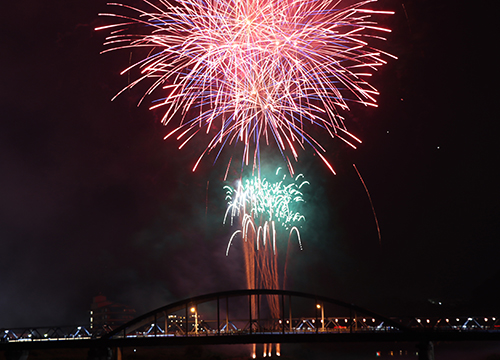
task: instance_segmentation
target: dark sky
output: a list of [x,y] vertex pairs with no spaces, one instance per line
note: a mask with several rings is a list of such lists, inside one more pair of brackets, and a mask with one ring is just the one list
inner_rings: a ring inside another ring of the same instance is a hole
[[[100,293],[115,301],[131,305],[141,313],[190,296],[245,287],[239,254],[224,256],[231,229],[221,226],[225,205],[222,179],[226,164],[205,162],[195,174],[190,171],[202,145],[196,144],[179,151],[175,141],[162,141],[167,131],[159,122],[161,113],[148,110],[147,103],[138,108],[139,90],[127,92],[112,103],[110,99],[128,83],[119,73],[129,62],[128,51],[99,55],[106,34],[92,30],[107,21],[96,14],[108,11],[104,0],[45,1],[21,0],[2,5],[0,68],[0,327],[85,323],[92,297]],[[304,250],[291,249],[288,288],[352,302],[387,315],[455,312],[473,315],[493,315],[500,296],[499,241],[496,120],[487,64],[483,63],[472,26],[465,21],[469,15],[453,1],[391,0],[380,2],[381,7],[397,13],[379,20],[393,30],[383,48],[399,57],[375,74],[373,82],[381,92],[378,109],[355,108],[346,115],[348,128],[364,141],[357,150],[348,149],[339,141],[326,140],[328,155],[338,173],[334,177],[310,151],[302,154],[296,167],[312,184],[306,195],[306,223],[302,231]],[[369,200],[352,164],[357,166],[371,194],[383,237],[380,245]],[[435,300],[444,302],[441,308],[431,302]]]

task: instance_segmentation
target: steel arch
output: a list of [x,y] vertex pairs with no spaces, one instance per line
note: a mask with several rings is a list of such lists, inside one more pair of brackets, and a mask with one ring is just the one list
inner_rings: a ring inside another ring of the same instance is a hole
[[[224,291],[202,295],[178,301],[161,307],[137,317],[129,322],[102,336],[102,339],[112,339],[118,337],[122,334],[126,338],[126,334],[147,324],[154,320],[156,326],[156,319],[171,313],[186,309],[186,319],[189,306],[195,304],[197,305],[208,302],[237,297],[271,295],[276,295],[281,296],[282,302],[285,296],[290,297],[298,297],[313,300],[317,303],[319,302],[332,304],[339,307],[347,309],[351,312],[361,313],[371,317],[401,332],[413,332],[413,330],[400,323],[379,314],[356,305],[347,303],[342,301],[324,296],[294,291],[270,289],[242,289],[240,290]],[[252,321],[250,313],[250,323]]]

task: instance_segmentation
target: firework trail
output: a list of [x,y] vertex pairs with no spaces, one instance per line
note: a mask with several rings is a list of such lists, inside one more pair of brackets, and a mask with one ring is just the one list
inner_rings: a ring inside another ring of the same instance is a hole
[[349,110],[349,102],[356,102],[368,106],[376,106],[377,90],[365,80],[380,66],[386,63],[383,57],[392,56],[373,47],[368,43],[383,38],[379,35],[391,31],[377,25],[372,19],[372,15],[393,14],[388,11],[379,11],[368,9],[376,0],[361,1],[341,8],[341,0],[297,0],[293,1],[265,0],[180,0],[170,3],[165,0],[159,0],[155,3],[144,0],[150,11],[116,3],[108,4],[118,9],[116,13],[99,14],[116,19],[115,23],[97,28],[111,31],[105,42],[107,48],[104,52],[121,49],[150,49],[140,61],[123,70],[122,75],[137,69],[141,74],[118,94],[145,81],[150,85],[141,101],[153,93],[160,94],[150,109],[164,108],[162,122],[167,126],[176,116],[179,121],[164,138],[176,137],[182,148],[201,133],[206,133],[206,147],[193,167],[193,172],[203,157],[214,151],[216,161],[224,147],[242,145],[242,163],[259,168],[261,145],[275,143],[285,160],[291,174],[295,173],[290,159],[297,160],[300,149],[310,146],[332,171],[334,171],[324,155],[325,150],[309,131],[315,128],[332,136],[340,138],[352,146],[360,140],[348,132],[339,111]]
[[379,245],[381,245],[381,234],[378,220],[373,203],[371,197],[371,196],[365,183],[362,177],[355,164],[353,164],[353,166],[364,188],[368,198],[373,213],[376,226],[379,240]]
[[[239,229],[234,232],[229,241],[226,253],[227,256],[236,236],[243,239],[243,250],[245,261],[247,287],[251,289],[261,288],[270,289],[279,289],[277,233],[279,228],[289,232],[287,253],[292,235],[296,234],[299,245],[302,250],[299,228],[299,224],[305,221],[305,217],[297,210],[304,201],[301,188],[309,183],[303,179],[302,175],[292,178],[283,175],[280,180],[272,183],[265,179],[255,177],[239,182],[236,187],[225,186],[227,206],[224,222],[225,224],[229,218],[232,226],[235,218],[239,218]],[[268,296],[268,302],[272,316],[279,318],[279,304],[277,296]],[[283,289],[286,282],[286,255],[283,282]],[[279,176],[280,170],[278,169],[275,176]]]

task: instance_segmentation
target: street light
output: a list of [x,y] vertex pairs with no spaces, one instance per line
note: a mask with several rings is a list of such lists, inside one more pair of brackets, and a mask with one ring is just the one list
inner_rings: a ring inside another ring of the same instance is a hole
[[317,309],[321,309],[321,318],[322,328],[322,332],[326,331],[325,330],[324,315],[324,307],[322,305],[318,304],[316,305]]
[[195,319],[195,333],[197,336],[198,332],[198,319],[197,308],[193,306],[190,310],[191,310],[191,313],[194,313]]

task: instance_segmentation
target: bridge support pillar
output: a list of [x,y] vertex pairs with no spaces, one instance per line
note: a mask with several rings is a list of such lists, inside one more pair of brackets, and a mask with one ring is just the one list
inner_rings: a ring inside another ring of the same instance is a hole
[[432,342],[430,341],[423,341],[419,343],[418,348],[418,360],[435,360],[434,353],[434,347]]
[[29,351],[27,350],[12,350],[10,351],[6,351],[4,355],[6,360],[24,360],[28,359],[29,353]]
[[106,347],[102,347],[104,348],[95,348],[89,349],[88,353],[87,360],[112,360],[113,358],[113,353],[111,349]]

